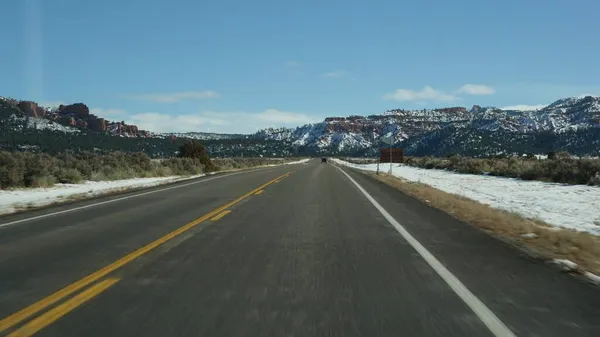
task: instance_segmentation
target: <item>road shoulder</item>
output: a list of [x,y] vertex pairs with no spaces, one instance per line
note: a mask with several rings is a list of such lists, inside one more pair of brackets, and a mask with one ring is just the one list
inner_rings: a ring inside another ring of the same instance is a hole
[[[553,268],[476,228],[453,217],[448,214],[402,192],[357,170],[344,167],[339,167],[354,179],[420,242],[504,321],[510,323],[517,335],[526,334],[532,331],[547,331],[549,336],[561,331],[572,335],[572,324],[582,326],[582,331],[598,331],[598,327],[589,318],[588,314],[600,315],[600,289]],[[532,308],[531,316],[516,315],[513,307]],[[537,326],[531,327],[532,322],[541,322]],[[586,311],[585,317],[579,314]]]

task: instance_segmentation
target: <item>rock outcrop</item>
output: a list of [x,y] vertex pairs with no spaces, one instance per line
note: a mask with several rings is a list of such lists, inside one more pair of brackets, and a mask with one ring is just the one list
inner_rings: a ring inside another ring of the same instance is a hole
[[38,106],[38,104],[34,102],[30,101],[20,101],[17,105],[18,108],[22,111],[23,111],[26,116],[36,118],[45,116],[45,109],[42,107]]
[[81,103],[74,103],[76,104],[66,105],[61,105],[59,108],[58,113],[63,116],[67,115],[71,115],[79,118],[86,119],[89,117],[90,113],[89,109],[85,104]]
[[91,130],[99,132],[103,132],[107,131],[107,122],[105,119],[94,116],[96,115],[91,115],[91,117],[88,121],[88,126]]
[[[110,122],[105,119],[90,113],[88,106],[83,103],[77,103],[66,105],[61,105],[55,109],[47,109],[38,105],[35,101],[20,101],[7,98],[2,98],[2,103],[13,107],[18,117],[42,118],[48,121],[57,123],[64,126],[76,128],[80,130],[91,130],[97,132],[107,132],[114,135],[119,135],[127,137],[150,137],[152,133],[140,129],[135,125],[127,125],[124,121],[118,122]],[[45,124],[37,122],[36,126]]]

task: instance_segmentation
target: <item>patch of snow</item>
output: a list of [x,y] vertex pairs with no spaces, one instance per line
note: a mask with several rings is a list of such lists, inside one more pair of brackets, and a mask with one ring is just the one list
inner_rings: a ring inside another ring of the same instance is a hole
[[66,200],[70,197],[75,196],[90,197],[108,193],[119,190],[154,186],[184,180],[192,179],[204,176],[203,174],[186,177],[179,176],[148,178],[139,178],[111,181],[86,181],[80,184],[58,184],[49,188],[24,189],[10,190],[0,190],[0,214],[12,213],[20,209],[31,207],[38,207],[47,205]]
[[528,233],[521,235],[522,237],[527,238],[537,238],[538,236],[537,234],[533,233]]
[[600,285],[600,276],[594,274],[589,272],[584,272],[584,275],[592,282],[596,284]]
[[82,131],[74,127],[66,126],[62,125],[57,122],[54,122],[44,118],[36,118],[30,117],[26,118],[21,117],[15,119],[23,122],[23,121],[27,120],[27,127],[39,130],[47,130],[58,131],[68,133],[79,133]]
[[[446,192],[466,197],[492,207],[516,213],[526,218],[539,219],[553,226],[588,232],[595,235],[600,235],[600,228],[593,221],[600,217],[600,187],[581,185],[567,185],[534,181],[525,181],[517,179],[480,175],[461,174],[440,170],[430,170],[402,165],[395,165],[393,169],[393,175],[410,181],[423,183]],[[335,163],[363,170],[377,171],[377,164],[353,164],[338,159],[332,158]],[[385,172],[390,165],[384,166],[380,169]]]
[[296,161],[286,163],[286,165],[299,164],[305,163],[311,160],[309,159],[311,158],[305,158],[307,159],[303,159]]
[[566,259],[554,259],[552,262],[557,265],[562,269],[565,271],[571,271],[576,270],[578,266],[576,263]]

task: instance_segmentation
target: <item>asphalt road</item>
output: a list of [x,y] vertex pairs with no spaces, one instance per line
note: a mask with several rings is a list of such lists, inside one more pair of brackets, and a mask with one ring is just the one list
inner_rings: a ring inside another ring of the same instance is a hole
[[101,198],[0,219],[0,336],[446,336],[600,336],[600,292],[598,288],[531,259],[503,243],[358,172],[313,160],[307,164],[289,165],[229,175],[221,175],[125,195]]

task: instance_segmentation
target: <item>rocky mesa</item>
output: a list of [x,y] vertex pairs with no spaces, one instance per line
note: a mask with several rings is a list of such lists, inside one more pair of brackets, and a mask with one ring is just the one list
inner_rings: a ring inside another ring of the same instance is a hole
[[40,106],[36,102],[30,101],[20,101],[12,99],[4,98],[0,100],[5,117],[8,113],[17,119],[27,120],[29,127],[38,128],[48,128],[48,124],[58,124],[66,128],[52,128],[70,132],[77,132],[89,130],[97,132],[105,132],[113,135],[127,137],[150,137],[150,132],[143,130],[139,130],[136,125],[128,125],[124,121],[116,122],[107,120],[90,113],[90,110],[86,104],[82,103],[75,103],[67,105],[61,105],[56,108],[48,108]]

